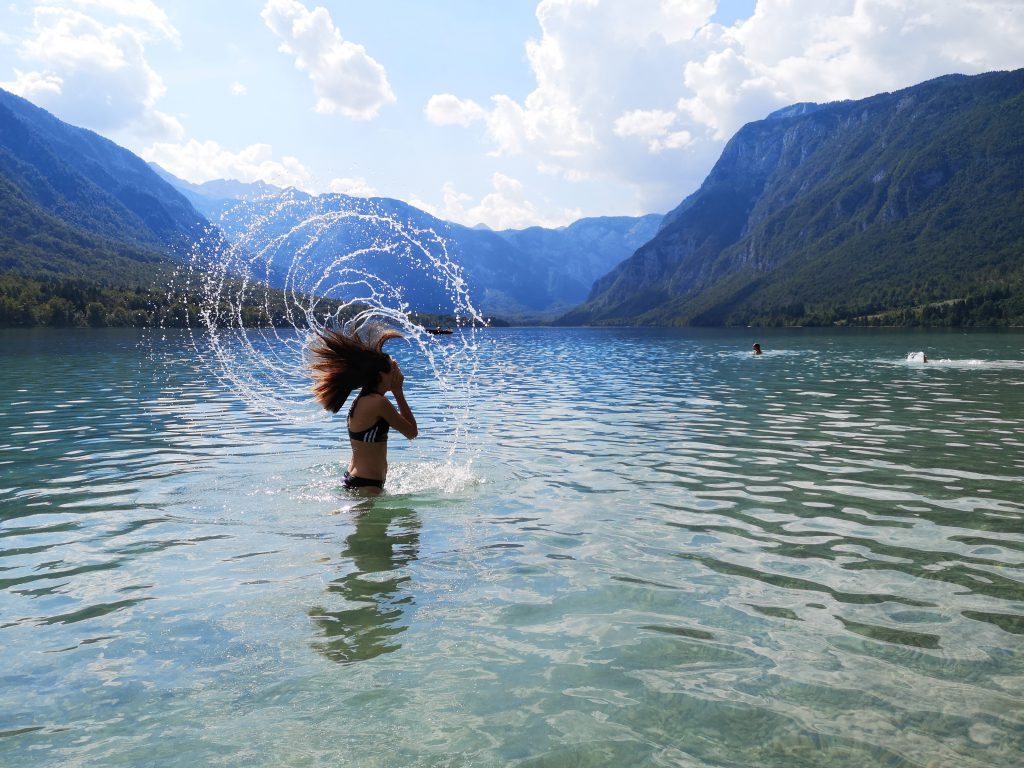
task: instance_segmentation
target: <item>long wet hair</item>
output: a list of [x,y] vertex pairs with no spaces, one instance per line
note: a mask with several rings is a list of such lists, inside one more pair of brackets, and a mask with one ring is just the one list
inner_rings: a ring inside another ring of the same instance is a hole
[[388,339],[403,338],[399,332],[373,324],[365,324],[360,327],[340,330],[325,329],[317,334],[310,346],[312,376],[314,380],[313,393],[316,399],[325,409],[336,414],[354,389],[374,391],[379,383],[379,375],[391,372],[391,358],[380,350]]

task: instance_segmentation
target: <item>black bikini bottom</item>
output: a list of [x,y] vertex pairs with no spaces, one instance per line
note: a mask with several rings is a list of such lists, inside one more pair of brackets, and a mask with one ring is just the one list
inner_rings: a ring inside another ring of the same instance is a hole
[[383,480],[365,478],[353,475],[346,471],[344,475],[343,486],[349,490],[365,487],[373,487],[382,489],[384,484]]

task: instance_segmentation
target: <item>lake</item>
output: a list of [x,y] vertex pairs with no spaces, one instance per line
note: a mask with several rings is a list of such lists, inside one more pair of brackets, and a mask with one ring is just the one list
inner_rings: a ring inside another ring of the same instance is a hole
[[[409,444],[393,433],[388,493],[374,500],[351,498],[339,486],[347,451],[343,420],[296,409],[296,419],[266,413],[222,377],[213,357],[182,334],[76,330],[0,331],[0,763],[4,766],[829,766],[1016,767],[1024,750],[1024,333],[883,330],[522,329],[481,330],[473,346],[471,401],[453,404],[413,346],[389,343],[407,375],[407,396],[420,421],[421,438]],[[927,365],[907,361],[918,350],[929,354]]]

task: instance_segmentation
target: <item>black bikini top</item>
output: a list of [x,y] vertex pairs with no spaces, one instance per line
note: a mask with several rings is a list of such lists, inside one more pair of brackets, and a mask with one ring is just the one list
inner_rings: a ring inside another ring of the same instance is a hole
[[[348,432],[350,440],[361,442],[376,443],[387,442],[390,425],[382,416],[375,423],[365,430],[358,431],[354,431],[349,427]],[[348,413],[347,422],[351,421],[358,399],[363,396],[369,394],[379,394],[372,392],[368,392],[364,390],[355,398]]]

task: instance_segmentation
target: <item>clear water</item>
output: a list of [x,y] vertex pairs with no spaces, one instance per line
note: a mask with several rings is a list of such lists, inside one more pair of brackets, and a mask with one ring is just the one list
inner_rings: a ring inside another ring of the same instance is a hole
[[[0,339],[0,766],[985,766],[1019,766],[1024,735],[1024,334],[791,332],[493,329],[477,337],[475,395],[468,417],[452,410],[415,347],[397,348],[424,437],[410,444],[394,438],[389,494],[372,501],[349,498],[341,489],[342,420],[293,423],[259,413],[233,394],[185,336],[144,337],[128,332],[4,332]],[[754,339],[767,349],[762,359],[748,354]],[[927,365],[907,359],[915,351],[928,352]],[[471,437],[451,452],[459,428]]]

